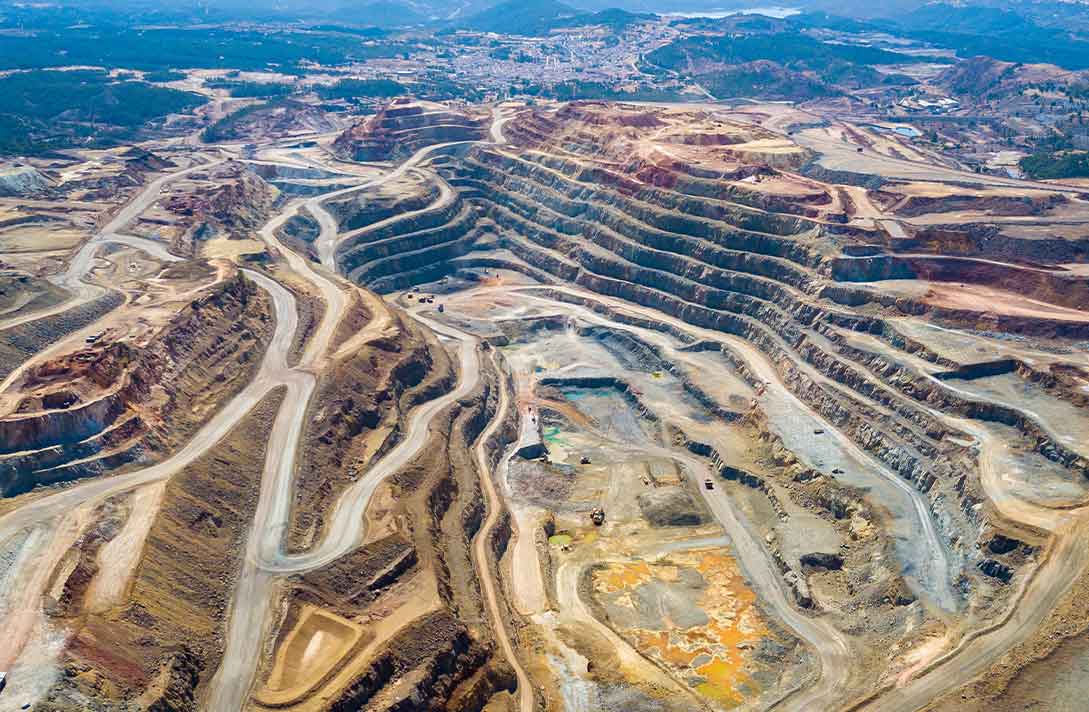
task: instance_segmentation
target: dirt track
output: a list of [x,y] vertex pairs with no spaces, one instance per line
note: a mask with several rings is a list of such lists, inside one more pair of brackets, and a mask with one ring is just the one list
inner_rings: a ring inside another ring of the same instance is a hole
[[[981,479],[989,499],[996,504],[1006,518],[1053,532],[1055,538],[1041,566],[1025,583],[1006,616],[991,627],[973,633],[954,648],[930,662],[902,687],[885,689],[871,699],[856,704],[852,709],[892,710],[902,712],[917,709],[986,670],[1016,643],[1026,639],[1044,620],[1089,561],[1089,525],[1080,511],[1058,511],[1016,499],[1009,494],[990,453],[1001,444],[968,421],[952,419],[961,430],[974,434],[981,443]],[[839,632],[796,612],[778,589],[778,572],[749,567],[761,558],[760,546],[744,535],[722,491],[708,492],[699,487],[716,517],[738,545],[749,574],[782,620],[818,650],[821,660],[822,675],[817,684],[784,697],[775,707],[796,710],[814,709],[840,696],[851,665],[849,649]],[[703,330],[645,308],[569,286],[559,290],[669,324],[705,339],[719,339],[740,353],[757,376],[772,384],[778,381],[774,371],[759,353],[741,341]],[[612,321],[587,308],[552,302],[553,307],[586,321],[638,333],[647,341],[665,341],[659,334]],[[570,594],[571,572],[562,568],[557,572],[559,595]],[[918,513],[932,538],[937,536],[925,507]],[[543,302],[550,301],[531,294],[533,288],[511,287],[512,292],[522,292],[526,298]],[[698,463],[688,463],[690,476],[699,471]],[[505,289],[485,287],[481,291]]]
[[[502,505],[495,486],[495,477],[491,467],[487,446],[490,439],[503,425],[510,409],[509,394],[501,375],[499,390],[499,405],[488,426],[479,436],[474,455],[482,489],[487,501],[487,516],[473,540],[473,558],[492,621],[492,627],[504,654],[514,670],[518,682],[519,712],[533,712],[535,706],[534,687],[519,659],[507,631],[504,617],[496,589],[494,575],[489,565],[489,545],[492,533],[502,514]],[[502,369],[492,354],[490,361],[495,373],[502,374]]]
[[[844,636],[825,621],[815,620],[799,612],[790,601],[778,570],[765,549],[742,523],[723,489],[708,491],[699,484],[709,475],[706,463],[682,451],[670,449],[656,451],[660,456],[680,462],[720,524],[732,540],[744,569],[764,601],[782,621],[814,649],[820,662],[820,677],[816,683],[805,689],[792,692],[776,702],[773,708],[805,711],[831,699],[842,699],[844,685],[851,668],[850,649]],[[651,664],[627,643],[594,617],[579,595],[577,585],[583,565],[574,558],[567,558],[556,572],[556,585],[561,615],[574,617],[609,640],[623,663],[633,672],[667,686],[673,684],[657,667]],[[515,591],[521,600],[532,602],[544,597],[538,592],[540,567],[532,540],[519,531],[513,547],[512,572],[515,582]],[[583,321],[635,334],[640,338],[663,346],[672,358],[682,358],[660,334],[611,320],[585,307],[552,301],[511,288],[512,293],[549,306]],[[573,288],[569,292],[597,301],[620,304],[616,301]],[[666,316],[644,309],[645,316],[664,321]],[[458,295],[458,299],[474,300],[475,291]],[[503,292],[507,288],[483,288],[476,291]],[[626,311],[637,311],[632,304],[623,304]],[[776,378],[769,368],[768,378]]]

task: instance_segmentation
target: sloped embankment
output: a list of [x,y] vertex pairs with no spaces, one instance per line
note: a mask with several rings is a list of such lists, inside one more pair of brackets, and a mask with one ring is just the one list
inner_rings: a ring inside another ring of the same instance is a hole
[[38,485],[87,477],[135,460],[153,458],[185,441],[220,404],[252,378],[274,327],[270,299],[256,285],[239,275],[212,288],[173,317],[145,347],[138,349],[126,343],[95,343],[29,369],[19,384],[26,396],[18,409],[0,420],[0,491],[5,497],[24,492]]
[[[51,710],[115,709],[126,700],[137,700],[144,709],[198,710],[201,693],[222,654],[222,631],[234,580],[256,504],[264,459],[263,447],[282,398],[281,390],[271,393],[215,447],[169,480],[122,601],[116,607],[101,613],[79,614],[82,603],[78,598],[69,605],[73,618],[58,620],[71,626],[72,633],[63,656],[67,679],[50,694]],[[78,568],[68,578],[88,573]]]

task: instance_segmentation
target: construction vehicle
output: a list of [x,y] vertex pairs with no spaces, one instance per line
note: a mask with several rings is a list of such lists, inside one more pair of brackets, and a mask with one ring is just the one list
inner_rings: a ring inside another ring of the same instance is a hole
[[600,526],[604,523],[605,519],[605,510],[599,507],[596,507],[591,511],[590,516],[592,523],[596,526]]
[[585,465],[587,465],[591,464],[591,459],[587,456],[583,456],[580,460],[580,464]]
[[437,311],[440,313],[444,313],[444,306],[443,304],[439,304],[437,308]]
[[2,693],[6,686],[6,682],[7,672],[0,672],[0,693]]
[[712,480],[710,479],[705,479],[704,482],[705,489],[709,490],[713,490],[714,488],[714,484]]

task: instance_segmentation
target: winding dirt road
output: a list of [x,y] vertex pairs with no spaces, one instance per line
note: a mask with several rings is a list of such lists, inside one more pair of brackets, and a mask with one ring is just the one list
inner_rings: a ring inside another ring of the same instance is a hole
[[[283,257],[297,274],[315,286],[327,303],[322,319],[297,368],[285,370],[284,380],[290,391],[273,425],[258,504],[242,571],[237,582],[230,612],[223,660],[210,685],[206,706],[215,710],[241,710],[254,683],[264,637],[254,632],[268,630],[271,618],[273,584],[282,576],[318,569],[346,555],[364,540],[366,533],[365,511],[376,489],[389,477],[407,465],[428,442],[431,421],[446,407],[470,393],[480,381],[476,339],[417,315],[418,322],[459,342],[459,382],[453,390],[413,410],[401,440],[337,498],[322,538],[309,552],[288,555],[284,550],[284,535],[290,525],[295,465],[305,426],[305,420],[316,383],[312,372],[329,351],[331,340],[348,300],[335,280],[313,269],[305,259],[284,247],[275,236],[275,230],[301,207],[296,202],[267,224],[261,232],[262,238]],[[326,244],[335,244],[336,226],[330,215],[321,232]],[[372,339],[384,334],[385,322],[368,326]],[[319,205],[323,197],[306,202],[316,215],[327,214]]]
[[[786,695],[774,704],[775,709],[806,711],[834,699],[842,699],[851,665],[851,651],[845,636],[826,621],[806,616],[793,606],[781,575],[770,554],[743,522],[723,488],[709,491],[700,486],[704,478],[713,476],[706,462],[686,452],[670,448],[649,448],[657,456],[677,461],[706,501],[710,510],[734,544],[740,564],[764,603],[816,653],[821,673],[814,684]],[[555,575],[561,613],[573,615],[605,636],[628,667],[643,674],[664,675],[657,667],[648,668],[649,662],[610,629],[600,624],[578,596],[577,583],[583,567],[566,558]],[[629,333],[640,341],[653,343],[663,349],[667,358],[681,359],[684,355],[674,349],[671,341],[662,334],[612,320],[583,306],[560,302],[522,292],[517,288],[491,287],[465,294],[462,298],[471,300],[478,291],[507,291],[548,306],[580,321]],[[512,565],[516,599],[528,601],[544,600],[543,581],[540,577],[540,566],[533,540],[518,530],[518,537],[514,544]],[[581,294],[589,298],[600,295]]]
[[[487,427],[481,434],[474,449],[474,455],[481,485],[487,504],[487,516],[474,538],[472,550],[475,565],[492,621],[492,626],[499,644],[515,673],[517,680],[520,712],[532,712],[535,708],[535,698],[533,686],[529,676],[519,660],[506,628],[496,588],[494,575],[489,566],[488,542],[504,508],[496,488],[487,447],[488,442],[504,423],[510,408],[510,398],[501,367],[492,352],[490,360],[494,370],[500,376],[499,395],[500,401],[495,414]],[[504,460],[516,447],[513,443],[502,456]]]
[[[271,295],[276,316],[276,328],[255,378],[196,433],[177,453],[156,465],[119,476],[90,481],[33,501],[0,519],[0,541],[40,522],[54,520],[75,508],[168,477],[196,460],[224,437],[270,390],[284,385],[288,390],[270,435],[258,509],[232,603],[224,658],[210,685],[206,708],[219,711],[241,709],[252,686],[263,638],[253,632],[265,630],[275,580],[288,573],[309,570],[328,564],[354,549],[365,536],[363,514],[377,485],[407,464],[427,442],[431,421],[443,409],[472,391],[480,381],[476,339],[420,317],[419,321],[439,333],[459,341],[459,382],[454,390],[414,410],[401,442],[374,465],[368,475],[346,491],[337,502],[326,535],[310,553],[287,557],[281,549],[290,511],[295,462],[315,384],[314,372],[327,356],[332,338],[348,303],[343,286],[313,269],[305,259],[282,246],[274,231],[299,210],[300,204],[294,202],[268,223],[260,233],[267,244],[284,258],[290,268],[317,288],[327,308],[296,369],[288,366],[287,358],[299,326],[294,296],[280,284],[260,273],[244,270],[245,274]],[[72,290],[75,297],[49,312],[29,315],[27,321],[69,309],[74,303],[96,297],[100,289],[83,281],[101,244],[112,241],[138,247],[161,259],[175,259],[158,243],[117,233],[154,202],[167,182],[219,164],[223,160],[195,166],[160,178],[150,184],[77,253],[58,282]],[[424,147],[403,164],[373,181],[316,197],[305,203],[322,226],[318,245],[324,267],[335,270],[336,222],[321,205],[325,200],[394,179],[449,143]],[[354,348],[387,332],[392,319],[379,300],[371,300],[372,324],[351,340]],[[527,677],[524,689],[532,693]]]
[[[1007,489],[993,453],[1002,445],[985,429],[972,421],[947,417],[953,426],[975,437],[980,444],[980,476],[984,491],[1005,518],[1051,532],[1054,537],[1039,568],[1025,579],[1004,617],[993,624],[968,634],[957,646],[931,662],[901,687],[887,688],[850,708],[905,712],[917,710],[988,669],[1016,644],[1028,638],[1044,621],[1081,572],[1089,565],[1089,515],[1084,508],[1057,510],[1021,500]],[[842,635],[828,624],[800,615],[785,598],[777,573],[751,564],[767,556],[739,522],[722,491],[709,492],[699,488],[719,522],[735,541],[743,565],[764,599],[792,629],[816,649],[821,661],[821,678],[813,685],[785,696],[774,708],[797,710],[826,709],[841,697],[851,667],[850,652]],[[763,355],[737,339],[692,326],[650,309],[573,287],[557,287],[558,290],[680,328],[700,338],[721,341],[740,354],[756,376],[773,385],[779,381],[774,370]],[[683,359],[660,333],[613,321],[585,307],[563,303],[532,294],[534,287],[484,287],[478,291],[507,290],[551,306],[586,321],[625,331],[667,348],[666,355]],[[707,468],[699,460],[687,462],[690,476]],[[927,536],[936,536],[927,511],[917,512],[922,521],[930,523]]]
[[171,254],[162,243],[139,237],[120,233],[130,222],[136,218],[159,198],[162,188],[169,183],[195,172],[209,169],[224,163],[227,159],[219,159],[208,163],[195,165],[177,172],[164,175],[151,182],[131,201],[127,204],[95,235],[81,246],[71,259],[66,271],[51,278],[53,282],[71,293],[71,298],[49,308],[28,313],[0,322],[0,331],[61,313],[87,302],[105,293],[104,288],[86,282],[85,278],[92,268],[95,255],[101,246],[108,243],[125,244],[143,250],[153,257],[167,261],[178,261],[177,257]]
[[850,708],[890,712],[913,712],[924,707],[973,678],[984,673],[1016,645],[1026,640],[1042,625],[1077,578],[1089,565],[1089,511],[1085,506],[1067,509],[1054,509],[1020,499],[1007,489],[995,455],[1006,445],[985,428],[970,420],[945,416],[946,420],[976,438],[979,445],[980,482],[988,498],[1006,519],[1035,527],[1050,533],[1052,537],[1037,568],[1021,580],[1004,616],[989,626],[972,632],[951,649],[931,662],[903,686],[881,690]]

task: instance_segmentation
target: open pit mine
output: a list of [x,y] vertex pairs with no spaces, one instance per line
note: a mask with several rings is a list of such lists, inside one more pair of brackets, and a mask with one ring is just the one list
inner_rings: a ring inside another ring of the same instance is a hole
[[218,143],[156,139],[125,150],[72,150],[5,189],[0,216],[0,710],[615,712],[1087,709],[1089,635],[1089,191],[1082,185],[980,175],[854,147],[850,125],[812,128],[787,105],[693,106],[586,102],[472,105],[395,100],[364,120],[310,114],[289,132],[260,129]]

